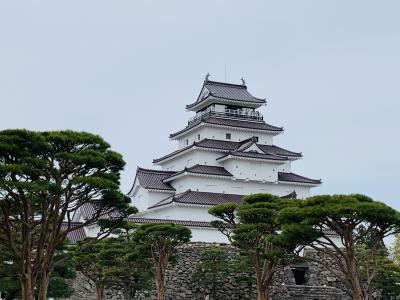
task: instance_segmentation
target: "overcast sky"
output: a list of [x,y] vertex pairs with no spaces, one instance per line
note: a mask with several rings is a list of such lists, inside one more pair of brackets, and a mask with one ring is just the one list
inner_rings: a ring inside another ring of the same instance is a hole
[[253,96],[268,98],[268,105],[261,109],[267,122],[285,128],[285,133],[275,139],[275,144],[303,153],[304,159],[293,164],[292,170],[299,174],[323,180],[323,185],[313,190],[313,194],[357,192],[366,194],[400,209],[400,119],[400,1],[227,1],[50,1],[0,1],[0,128],[26,128],[34,130],[71,129],[98,133],[110,142],[114,150],[122,153],[127,163],[122,179],[122,191],[127,192],[132,184],[137,166],[151,167],[151,160],[175,149],[176,143],[168,140],[169,133],[183,128],[192,114],[184,111],[184,105],[193,102],[200,91],[205,74],[210,71],[212,80],[225,81],[225,64],[227,81],[238,83],[243,75]]

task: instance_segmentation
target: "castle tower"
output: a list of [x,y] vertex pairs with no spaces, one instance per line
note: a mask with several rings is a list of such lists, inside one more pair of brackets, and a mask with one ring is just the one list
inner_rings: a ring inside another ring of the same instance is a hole
[[136,223],[157,222],[171,222],[188,226],[192,230],[193,241],[216,242],[226,241],[223,235],[211,227],[209,223],[214,218],[207,212],[211,206],[227,202],[240,202],[245,195],[257,193],[271,193],[283,198],[292,197],[304,198],[310,196],[310,189],[321,184],[320,180],[312,179],[293,173],[291,169],[292,162],[302,158],[302,153],[290,151],[274,145],[273,140],[275,136],[283,132],[283,128],[267,124],[258,109],[266,104],[266,100],[254,97],[247,89],[244,79],[241,84],[235,84],[210,81],[207,75],[199,95],[195,102],[186,106],[186,110],[195,113],[185,128],[169,135],[171,140],[177,141],[178,150],[153,160],[153,164],[159,168],[151,170],[138,167],[133,186],[129,193],[133,204],[141,212],[133,218]]

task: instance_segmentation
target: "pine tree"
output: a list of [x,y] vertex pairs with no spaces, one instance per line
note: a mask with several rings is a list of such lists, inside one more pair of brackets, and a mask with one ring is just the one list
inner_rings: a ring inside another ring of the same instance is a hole
[[157,293],[157,300],[164,300],[165,288],[165,273],[171,260],[175,254],[178,246],[182,245],[190,241],[191,235],[191,231],[186,227],[169,223],[163,224],[146,224],[139,226],[135,233],[135,241],[143,245],[149,249],[155,269],[155,278]]
[[[37,290],[39,300],[46,300],[51,273],[54,269],[54,257],[58,247],[63,244],[69,232],[78,229],[72,222],[74,213],[83,206],[90,204],[94,212],[79,227],[88,226],[97,223],[101,226],[100,235],[104,236],[127,215],[137,211],[129,207],[130,199],[119,191],[120,173],[124,165],[121,155],[110,150],[110,145],[100,137],[89,133],[68,131],[42,132],[35,132],[24,130],[5,130],[0,132],[0,241],[9,251],[15,264],[24,300],[32,300]],[[100,220],[106,214],[113,214],[114,218],[108,222]]]
[[195,270],[192,276],[193,281],[197,282],[201,285],[206,286],[211,286],[212,295],[212,299],[216,300],[218,287],[225,279],[229,272],[229,265],[228,256],[225,250],[217,247],[216,247],[206,249],[201,252],[200,258],[196,265]]

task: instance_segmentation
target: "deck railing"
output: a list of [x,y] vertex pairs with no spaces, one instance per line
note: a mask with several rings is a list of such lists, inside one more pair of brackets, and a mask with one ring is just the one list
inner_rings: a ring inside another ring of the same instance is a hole
[[231,117],[241,119],[249,119],[259,121],[263,121],[263,116],[257,111],[248,111],[239,109],[233,110],[235,109],[225,109],[225,111],[216,111],[212,108],[208,108],[190,119],[188,123],[190,126],[190,124],[199,120],[204,117],[211,115],[215,115]]

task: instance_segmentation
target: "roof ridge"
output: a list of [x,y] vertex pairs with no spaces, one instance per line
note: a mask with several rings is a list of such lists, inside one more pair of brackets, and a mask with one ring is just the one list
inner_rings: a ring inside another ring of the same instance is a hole
[[[180,130],[170,134],[170,138],[172,138],[187,131],[192,129],[202,123],[209,124],[213,126],[226,126],[236,128],[246,128],[258,130],[263,131],[277,132],[281,132],[284,130],[283,126],[276,126],[266,122],[257,120],[247,119],[234,118],[225,116],[207,114],[189,124],[184,128]],[[234,122],[229,124],[217,124],[218,120],[223,120],[223,122]],[[257,128],[253,126],[266,126],[263,128]]]
[[254,140],[255,136],[253,136],[251,137],[246,139],[238,142],[240,146],[241,146],[252,141],[254,142]]
[[196,164],[190,167],[185,167],[184,170],[186,171],[190,170],[189,171],[194,168],[199,166],[203,166],[200,164]]
[[142,168],[138,166],[137,169],[137,171],[152,173],[176,173],[176,171],[160,170],[154,169],[150,169]]
[[317,182],[322,183],[322,179],[321,178],[319,179],[314,179],[307,177],[306,177],[302,175],[297,174],[292,172],[278,172],[278,176],[280,174],[288,174],[296,176],[306,180],[313,181]]
[[203,85],[206,86],[207,84],[216,85],[229,86],[238,87],[243,89],[247,89],[247,85],[231,83],[215,81],[208,80],[206,81],[205,81]]
[[189,191],[193,193],[196,193],[211,194],[228,195],[232,195],[243,196],[245,196],[240,194],[224,193],[212,192],[200,191],[196,191],[188,190],[185,192],[189,192]]
[[285,151],[297,154],[300,154],[302,157],[302,152],[296,152],[289,150],[286,149],[279,146],[274,145],[270,145],[272,146],[280,149]]

